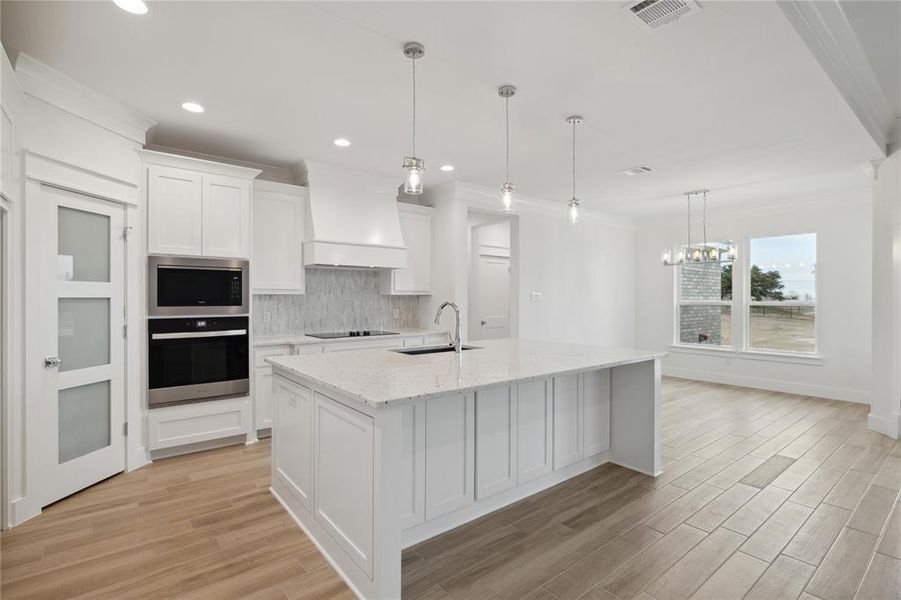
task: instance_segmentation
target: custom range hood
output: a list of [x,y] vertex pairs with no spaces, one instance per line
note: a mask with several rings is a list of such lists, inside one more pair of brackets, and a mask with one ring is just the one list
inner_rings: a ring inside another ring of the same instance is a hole
[[398,184],[395,178],[369,173],[355,172],[341,167],[305,160],[309,189],[303,250],[305,266],[357,268],[405,268],[407,264],[407,252],[401,231],[397,204]]

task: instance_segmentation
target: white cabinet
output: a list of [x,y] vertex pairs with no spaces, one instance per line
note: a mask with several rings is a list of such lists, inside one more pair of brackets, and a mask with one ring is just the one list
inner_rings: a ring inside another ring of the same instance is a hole
[[157,165],[150,165],[148,172],[148,206],[149,252],[155,254],[171,254],[197,256],[202,255],[202,175],[198,172],[181,168]]
[[588,458],[609,450],[609,435],[610,379],[610,369],[587,372],[582,375],[583,431],[583,457]]
[[553,467],[553,413],[552,380],[545,380],[522,383],[517,386],[517,482],[521,484],[550,473]]
[[554,434],[554,457],[553,462],[555,470],[568,466],[582,459],[582,421],[581,400],[579,392],[579,375],[567,375],[553,378]]
[[515,387],[502,387],[476,391],[475,396],[475,453],[476,457],[475,476],[475,493],[477,501],[516,486],[516,468],[517,432]]
[[312,429],[313,404],[311,391],[282,377],[275,377],[274,406],[276,413],[272,452],[274,468],[290,492],[307,511],[312,509],[312,468],[313,462]]
[[150,436],[149,443],[150,450],[156,450],[219,439],[249,434],[251,429],[251,409],[249,397],[242,397],[151,409],[148,418]]
[[255,349],[254,354],[253,400],[254,412],[254,427],[258,430],[272,428],[273,400],[273,376],[272,367],[265,362],[266,356],[280,356],[293,354],[293,346],[273,346]]
[[400,499],[402,528],[408,528],[425,521],[425,401],[417,401],[404,406],[402,410],[402,454]]
[[253,225],[252,266],[251,273],[253,294],[304,294],[304,270],[302,247],[307,196],[307,188],[298,186],[255,180],[253,191]]
[[426,478],[426,519],[432,519],[474,503],[474,427],[473,394],[432,397],[426,401],[425,438],[426,472],[441,475]]
[[407,267],[400,269],[393,269],[382,274],[381,289],[382,294],[403,295],[430,295],[432,287],[433,255],[433,209],[399,202],[398,207],[401,230],[407,250]]
[[362,571],[371,579],[373,574],[374,474],[373,458],[374,452],[374,425],[371,417],[317,394],[314,401],[314,433],[313,437],[314,459],[314,516],[318,522]]
[[261,171],[191,158],[144,150],[142,154],[147,170],[148,246],[150,254],[164,254],[237,258],[250,258],[251,189],[250,183]]
[[202,178],[202,255],[235,258],[246,258],[250,256],[250,204],[251,200],[250,183],[247,179],[219,175],[204,174]]

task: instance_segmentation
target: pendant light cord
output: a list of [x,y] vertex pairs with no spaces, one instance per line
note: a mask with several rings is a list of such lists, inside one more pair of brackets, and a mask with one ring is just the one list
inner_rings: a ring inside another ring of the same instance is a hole
[[706,259],[707,245],[707,212],[706,214],[707,206],[707,191],[703,191],[703,215],[702,219],[703,233],[703,240],[705,257]]
[[573,182],[572,189],[573,189],[572,198],[575,199],[576,197],[576,144],[575,137],[576,125],[576,121],[577,120],[573,119],[572,126],[573,130],[572,135],[572,178]]
[[687,213],[687,217],[688,245],[687,252],[690,253],[691,251],[691,200],[692,196],[690,192],[689,194],[686,194],[687,200],[687,206],[688,210]]
[[412,58],[412,137],[412,154],[414,158],[416,155],[416,70],[415,68],[416,60]]
[[505,173],[505,183],[509,182],[509,112],[509,95],[505,99],[505,116],[506,138]]

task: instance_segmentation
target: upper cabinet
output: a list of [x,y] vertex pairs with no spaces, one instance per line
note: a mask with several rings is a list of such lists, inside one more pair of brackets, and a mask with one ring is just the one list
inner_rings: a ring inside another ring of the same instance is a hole
[[236,258],[249,258],[251,253],[250,243],[251,211],[251,182],[259,174],[258,170],[150,151],[142,151],[147,169],[148,249],[151,254],[163,254]]
[[252,255],[253,267],[251,271],[253,294],[304,294],[304,265],[302,251],[306,205],[308,194],[306,187],[263,181],[255,181],[253,191],[253,234]]
[[430,295],[432,291],[433,251],[433,208],[403,203],[398,203],[399,219],[404,242],[407,248],[407,267],[388,271],[382,274],[381,289],[382,294],[401,295]]

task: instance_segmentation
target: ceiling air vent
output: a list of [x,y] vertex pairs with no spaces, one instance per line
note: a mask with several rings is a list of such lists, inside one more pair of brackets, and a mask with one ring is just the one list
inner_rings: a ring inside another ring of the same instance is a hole
[[645,166],[638,166],[618,171],[624,175],[631,176],[638,175],[651,172],[652,168]]
[[655,29],[673,22],[686,15],[700,10],[700,6],[692,0],[642,0],[630,3],[625,7],[646,26],[651,29]]

